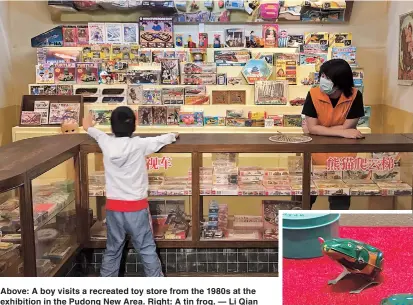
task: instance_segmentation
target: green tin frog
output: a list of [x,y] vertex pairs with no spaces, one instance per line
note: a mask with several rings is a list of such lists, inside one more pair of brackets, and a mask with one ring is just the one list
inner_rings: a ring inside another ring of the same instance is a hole
[[356,290],[349,292],[353,294],[358,294],[371,285],[379,283],[375,281],[382,269],[384,259],[383,254],[380,250],[370,245],[357,241],[349,239],[336,238],[328,240],[324,240],[321,236],[319,239],[322,247],[322,253],[334,260],[343,266],[344,270],[336,279],[328,281],[329,286],[335,284],[349,274],[358,274],[363,276],[370,282]]
[[381,305],[413,305],[413,294],[396,294],[382,300],[380,304]]

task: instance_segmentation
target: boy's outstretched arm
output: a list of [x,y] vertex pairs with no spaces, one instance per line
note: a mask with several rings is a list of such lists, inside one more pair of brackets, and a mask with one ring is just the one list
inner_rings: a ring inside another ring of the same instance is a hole
[[146,156],[154,153],[158,151],[163,147],[176,141],[176,140],[179,136],[179,134],[177,133],[170,133],[168,134],[167,134],[155,137],[141,138],[139,139],[144,146],[145,144],[145,154]]
[[95,128],[93,127],[96,123],[94,120],[93,115],[89,113],[88,115],[83,118],[83,128],[90,136],[96,140],[99,145],[101,145],[104,140],[108,137],[109,137],[106,133]]

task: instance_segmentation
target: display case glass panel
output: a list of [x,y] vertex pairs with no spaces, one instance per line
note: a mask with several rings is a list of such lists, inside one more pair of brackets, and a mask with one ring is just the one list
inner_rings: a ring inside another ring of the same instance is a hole
[[[177,153],[163,154],[157,153],[147,157],[146,161],[149,181],[148,198],[155,240],[160,241],[176,240],[185,241],[190,241],[192,238],[191,223],[192,207],[192,185],[191,162],[191,154],[187,153]],[[91,226],[90,241],[106,241],[107,237],[106,233],[105,212],[106,197],[105,182],[105,175],[103,157],[102,153],[88,154],[89,207],[93,212],[94,217]]]
[[311,183],[315,185],[316,191],[310,199],[314,209],[337,209],[344,210],[348,209],[369,210],[410,209],[412,201],[412,176],[413,154],[409,152],[344,153],[322,153],[312,154],[311,171]]
[[21,236],[20,209],[19,188],[0,193],[0,277],[7,277],[24,276],[23,271],[23,252]]
[[278,239],[278,210],[301,209],[301,203],[303,171],[303,154],[289,153],[270,154],[244,153],[216,153],[210,154],[204,153],[203,158],[203,166],[200,170],[200,181],[201,207],[203,218],[200,232],[202,241],[268,241],[268,245]]
[[74,160],[71,158],[36,178],[32,182],[33,214],[36,263],[37,276],[54,276],[67,260],[74,254],[78,247],[77,243],[76,226],[76,216],[75,175]]

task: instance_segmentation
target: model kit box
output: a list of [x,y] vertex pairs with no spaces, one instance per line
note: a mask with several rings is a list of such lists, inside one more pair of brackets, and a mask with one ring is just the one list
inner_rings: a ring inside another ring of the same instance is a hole
[[153,125],[153,116],[152,107],[148,106],[140,106],[138,109],[138,125],[143,126],[148,126]]
[[245,105],[246,103],[246,91],[244,90],[229,90],[228,93],[228,104],[237,105]]
[[142,86],[140,85],[130,85],[129,87],[128,85],[127,98],[128,98],[127,101],[128,105],[141,104],[142,104],[142,98],[143,100],[142,91]]
[[327,170],[326,166],[320,165],[313,165],[312,168],[312,178],[315,180],[334,180],[338,179],[340,180],[343,178],[342,173],[342,171],[331,171]]
[[350,190],[349,188],[343,181],[339,180],[316,180],[314,182],[318,190],[320,196],[335,196],[350,195]]
[[221,50],[217,51],[214,51],[214,61],[217,65],[218,66],[244,66],[248,61],[251,57],[250,52],[247,50]]
[[264,196],[266,192],[266,190],[263,186],[258,184],[251,185],[247,185],[243,184],[245,185],[239,185],[238,190],[238,196]]
[[322,64],[323,63],[328,60],[327,55],[328,54],[306,54],[300,53],[299,62],[300,65],[315,65],[318,63]]
[[351,185],[350,188],[350,195],[353,196],[379,196],[381,195],[381,191],[379,187],[375,184],[363,184],[359,185]]
[[406,183],[400,182],[377,182],[377,186],[381,189],[381,192],[382,196],[408,196],[412,195],[412,186]]
[[329,45],[329,33],[327,32],[318,32],[314,33],[305,33],[304,43],[307,44],[314,44]]
[[206,88],[205,86],[197,86],[193,87],[185,87],[185,104],[190,105],[204,105],[209,104],[209,96],[207,95]]
[[217,73],[217,70],[216,63],[198,63],[200,62],[189,63],[187,62],[182,64],[182,69],[183,73],[188,74],[206,74]]
[[207,126],[225,126],[226,124],[225,117],[211,116],[205,116],[204,119],[204,125]]
[[224,91],[218,90],[220,91],[214,90],[213,89],[211,96],[212,94],[212,104],[215,105],[224,104],[228,104],[228,101],[229,95],[228,91]]
[[342,59],[346,61],[350,66],[357,66],[356,57],[356,47],[333,47],[332,50],[331,55],[332,59]]
[[330,33],[329,36],[329,46],[332,47],[347,47],[352,45],[352,33]]
[[391,170],[383,171],[373,170],[372,173],[372,180],[376,182],[381,181],[400,181],[401,179],[401,168],[399,167],[395,167]]
[[297,70],[298,54],[282,54],[278,53],[274,55],[274,59],[276,68],[275,69],[275,80],[286,80],[291,85],[295,85],[297,82]]
[[142,90],[142,104],[145,105],[161,105],[162,103],[161,96],[161,92],[162,92],[160,88],[150,87],[152,88],[143,87]]
[[242,176],[260,176],[264,175],[264,169],[260,167],[240,167],[239,170],[239,175]]
[[29,87],[29,94],[32,95],[56,95],[57,93],[57,86],[55,85],[46,85],[34,84],[30,84]]
[[216,85],[217,77],[216,79],[216,74],[183,74],[182,79],[182,84],[189,85]]
[[74,94],[73,87],[72,85],[64,85],[60,84],[58,85],[57,86],[57,94],[60,95],[72,95]]
[[184,104],[184,88],[182,87],[175,87],[171,88],[162,88],[162,103],[166,105],[180,105]]
[[77,26],[70,25],[66,25],[62,27],[63,39],[63,46],[66,47],[76,47],[77,45]]
[[244,114],[243,110],[241,109],[227,109],[226,112],[226,117],[229,118],[242,118]]
[[272,119],[274,122],[274,126],[283,126],[283,115],[268,115],[267,117],[268,119]]
[[63,103],[50,103],[49,124],[53,125],[54,124],[60,124],[64,122],[66,120],[73,120],[78,123],[79,123],[80,115],[80,104],[78,103],[67,103],[61,102]]
[[24,126],[40,126],[41,124],[41,113],[34,111],[22,111],[21,114],[21,119],[20,124]]
[[179,84],[180,80],[180,76],[179,61],[178,59],[162,59],[160,60],[161,66],[161,84],[168,85],[175,85]]
[[180,107],[170,106],[168,106],[167,109],[167,125],[172,126],[178,126],[179,124],[179,119]]
[[357,125],[359,127],[370,127],[370,117],[366,116],[359,118],[359,122],[358,120]]
[[369,170],[356,170],[352,171],[350,170],[347,170],[343,171],[343,180],[371,180],[372,174],[373,173]]
[[127,75],[127,80],[129,85],[144,84],[150,84],[154,85],[160,83],[160,75],[161,71],[160,70],[155,68],[151,69],[146,68],[142,67],[143,68],[139,68],[133,67],[135,68],[130,68]]
[[284,115],[283,120],[283,126],[286,127],[302,127],[302,116],[300,115]]
[[173,25],[171,17],[139,17],[139,43],[142,48],[174,48],[173,33]]
[[260,105],[286,105],[288,100],[287,96],[288,90],[288,81],[257,81],[255,84],[255,104]]
[[156,106],[158,107],[153,107],[152,112],[153,110],[153,125],[162,126],[166,126],[167,124],[167,107],[165,106]]
[[77,84],[98,84],[98,74],[99,76],[98,69],[98,64],[96,63],[77,63],[76,66],[76,74]]
[[203,114],[203,112],[180,112],[179,117],[179,126],[186,127],[202,127],[204,123]]
[[58,26],[46,32],[36,36],[31,39],[31,45],[33,48],[48,47],[62,47],[63,45],[63,36],[62,27]]
[[245,127],[245,123],[246,119],[244,118],[233,118],[227,117],[226,120],[226,126],[235,127]]

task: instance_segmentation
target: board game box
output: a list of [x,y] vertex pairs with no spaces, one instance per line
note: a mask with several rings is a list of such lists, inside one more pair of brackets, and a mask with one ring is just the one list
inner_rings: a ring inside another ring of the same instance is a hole
[[171,17],[139,17],[139,43],[142,48],[174,48],[173,33],[173,25]]
[[257,81],[264,81],[268,80],[272,73],[272,69],[265,60],[261,59],[250,59],[246,64],[241,70],[242,74],[245,78],[248,84],[253,84]]
[[232,104],[245,105],[246,103],[246,91],[244,90],[229,90],[228,93],[228,104]]
[[298,55],[296,54],[284,54],[276,53],[278,54],[274,54],[275,66],[275,79],[278,80],[287,80],[290,85],[294,85],[297,84],[297,67]]
[[228,104],[229,92],[227,91],[221,91],[213,90],[211,96],[212,94],[212,104]]

